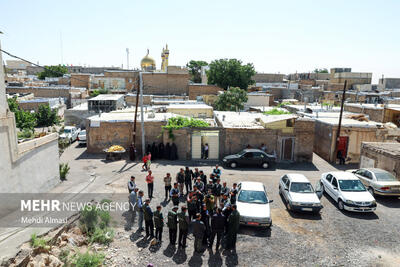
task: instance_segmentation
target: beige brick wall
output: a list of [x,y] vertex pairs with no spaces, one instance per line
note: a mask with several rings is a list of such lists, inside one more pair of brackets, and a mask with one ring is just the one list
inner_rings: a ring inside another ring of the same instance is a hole
[[188,90],[189,74],[178,74],[156,73],[143,73],[142,78],[143,76],[143,82],[144,90],[143,90],[145,94],[174,95],[181,95],[188,94]]
[[217,95],[218,93],[218,91],[223,91],[223,89],[215,85],[205,85],[201,84],[197,85],[190,84],[188,87],[188,92],[190,101],[191,100],[196,100],[197,95],[198,96],[207,95]]
[[70,82],[72,87],[78,87],[85,88],[89,89],[90,87],[91,75],[89,74],[71,74],[71,77]]

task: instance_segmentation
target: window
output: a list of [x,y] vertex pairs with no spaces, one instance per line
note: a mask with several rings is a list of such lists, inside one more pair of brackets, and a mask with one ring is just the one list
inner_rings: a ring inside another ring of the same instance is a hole
[[333,178],[332,183],[333,186],[337,188],[338,186],[338,184],[336,178]]
[[372,173],[368,171],[364,171],[364,177],[371,180],[373,179]]
[[282,176],[282,181],[285,186],[288,181],[288,179],[286,175],[283,177]]
[[290,180],[288,178],[285,184],[286,186],[286,188],[289,188]]
[[355,192],[360,191],[366,191],[365,187],[364,186],[361,182],[360,180],[339,180],[340,187],[342,191],[351,191]]
[[333,181],[332,180],[332,176],[333,175],[329,174],[326,176],[326,180],[329,182]]
[[255,152],[254,154],[253,152],[253,157],[256,158],[264,158],[264,155],[263,154],[259,152]]
[[286,127],[293,127],[294,125],[294,120],[292,119],[288,119],[290,120],[286,120]]
[[312,193],[314,192],[313,188],[310,183],[298,182],[292,182],[290,186],[290,190],[291,192],[300,193]]
[[363,176],[364,176],[364,170],[360,169],[356,171],[356,174]]
[[238,201],[241,202],[249,203],[264,204],[268,203],[268,200],[266,194],[262,191],[254,191],[245,190],[241,191],[238,197]]
[[248,159],[253,157],[253,153],[251,152],[247,152],[249,153],[245,153],[243,156],[244,158],[248,158]]

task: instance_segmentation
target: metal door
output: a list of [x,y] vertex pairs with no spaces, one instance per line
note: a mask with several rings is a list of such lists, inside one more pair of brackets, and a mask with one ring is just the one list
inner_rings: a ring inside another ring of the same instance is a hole
[[201,135],[199,134],[194,134],[196,133],[192,134],[192,159],[200,159],[201,157]]

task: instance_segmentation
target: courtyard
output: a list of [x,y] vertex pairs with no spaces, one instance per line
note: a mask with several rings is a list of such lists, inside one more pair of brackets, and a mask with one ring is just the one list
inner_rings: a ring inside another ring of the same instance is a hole
[[[114,240],[106,251],[106,264],[113,266],[146,266],[149,262],[156,266],[186,265],[193,266],[308,266],[399,266],[400,238],[400,202],[398,198],[377,197],[378,206],[376,212],[367,214],[344,212],[339,211],[335,203],[326,194],[322,197],[321,202],[324,207],[319,215],[288,212],[278,192],[278,181],[283,174],[296,172],[304,174],[314,186],[318,181],[322,173],[338,169],[339,166],[330,164],[314,154],[313,162],[305,164],[278,164],[276,168],[271,170],[255,169],[222,169],[222,181],[226,181],[230,187],[234,182],[247,181],[261,181],[266,187],[269,198],[274,200],[271,206],[273,226],[268,230],[246,227],[241,227],[238,237],[236,252],[229,252],[222,250],[218,253],[205,249],[201,255],[193,252],[193,237],[189,235],[187,248],[183,250],[168,245],[168,228],[164,225],[163,242],[159,245],[151,246],[150,241],[144,238],[144,232],[137,232],[137,222],[131,224],[131,213],[125,213],[118,219],[124,225],[115,229],[116,233]],[[67,189],[78,183],[83,184],[89,182],[84,192],[101,192],[124,193],[128,196],[127,183],[131,175],[135,176],[137,186],[144,191],[146,199],[147,191],[145,180],[146,172],[142,171],[141,162],[119,161],[105,161],[103,154],[87,154],[85,148],[74,144],[61,155],[61,162],[69,162],[72,171],[67,180],[57,188]],[[209,175],[216,162],[156,161],[152,163],[151,169],[155,178],[154,197],[151,202],[152,210],[161,203],[165,219],[173,203],[164,201],[164,185],[162,180],[166,173],[170,172],[173,179],[181,167],[199,168]],[[344,165],[346,169],[358,167],[353,165]]]

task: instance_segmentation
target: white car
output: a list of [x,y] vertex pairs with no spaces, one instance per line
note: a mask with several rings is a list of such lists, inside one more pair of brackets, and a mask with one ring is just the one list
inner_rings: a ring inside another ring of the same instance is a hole
[[65,126],[64,128],[64,132],[59,136],[61,139],[69,141],[70,143],[74,142],[77,138],[80,131],[80,129],[75,127],[76,126]]
[[86,130],[81,130],[78,135],[77,140],[80,145],[86,145]]
[[241,182],[238,186],[239,191],[236,203],[238,212],[240,213],[240,224],[244,225],[264,227],[269,227],[272,225],[272,221],[270,211],[270,205],[268,204],[273,201],[268,199],[265,187],[262,183],[258,182]]
[[370,193],[373,195],[378,194],[376,195],[393,196],[400,196],[400,181],[395,178],[392,174],[384,170],[376,168],[363,168],[356,170],[348,170],[355,174],[362,182]]
[[359,212],[372,212],[376,210],[376,202],[374,198],[367,190],[363,184],[353,173],[341,171],[335,172],[330,172],[322,174],[320,182],[322,191],[326,192],[334,201],[336,201],[340,210],[345,210]]
[[309,181],[304,175],[300,174],[293,173],[289,173],[282,176],[279,183],[279,192],[284,198],[287,210],[296,211],[306,211],[318,213],[322,208],[322,206],[319,198],[322,196],[322,192],[317,193]]

